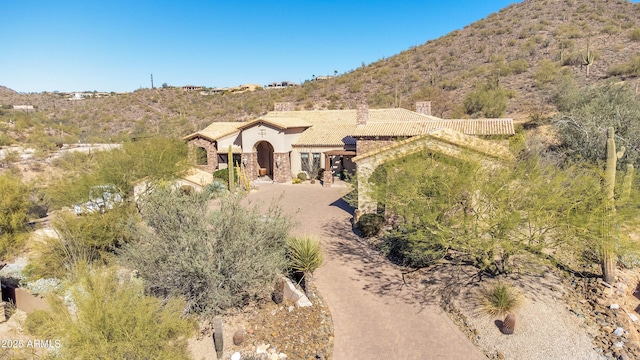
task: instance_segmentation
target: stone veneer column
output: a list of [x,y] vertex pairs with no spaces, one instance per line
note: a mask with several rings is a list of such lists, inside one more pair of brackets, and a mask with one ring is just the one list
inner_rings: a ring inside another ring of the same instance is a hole
[[[274,182],[279,183],[285,183],[290,182],[292,178],[291,169],[290,156],[288,152],[284,153],[275,153],[274,151],[273,178]],[[279,159],[279,165],[277,164]]]
[[368,120],[369,116],[369,109],[367,104],[362,104],[357,106],[356,115],[356,124],[359,126],[367,125]]
[[256,180],[258,177],[258,167],[259,169],[257,158],[257,152],[252,152],[248,153],[244,153],[242,154],[242,158],[246,157],[247,159],[247,163],[245,167],[248,176],[250,180]]
[[323,187],[328,187],[332,185],[333,183],[333,175],[331,169],[330,169],[323,171]]
[[211,141],[201,138],[196,138],[189,141],[190,153],[191,160],[195,163],[195,155],[196,147],[200,147],[205,149],[207,153],[207,165],[197,165],[207,171],[213,173],[217,169],[218,165],[218,153],[214,143]]

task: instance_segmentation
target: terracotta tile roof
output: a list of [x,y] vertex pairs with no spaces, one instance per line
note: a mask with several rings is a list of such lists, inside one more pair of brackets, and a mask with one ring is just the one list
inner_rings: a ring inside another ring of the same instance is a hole
[[248,128],[255,125],[255,124],[264,123],[270,124],[279,128],[284,129],[306,127],[312,126],[312,124],[296,117],[286,117],[264,116],[254,120],[250,121],[243,124],[240,128],[243,129]]
[[308,129],[301,133],[294,146],[339,146],[355,144],[355,137],[407,137],[423,135],[437,129],[446,128],[455,130],[468,135],[514,135],[513,119],[505,119],[447,120],[425,115],[402,108],[391,109],[369,109],[367,125],[356,126],[357,110],[314,110],[292,111],[272,111],[255,120],[248,122],[240,122],[214,123],[199,132],[186,136],[185,141],[198,136],[202,136],[211,140],[215,140],[259,123],[265,123],[283,129],[304,127]]
[[417,122],[400,121],[382,122],[374,122],[370,121],[365,125],[357,126],[352,135],[356,137],[391,136],[414,136],[426,134],[434,130],[443,128],[452,129],[467,135],[511,135],[515,134],[512,119],[485,119],[453,120],[437,119],[437,120]]
[[292,123],[298,121],[312,125],[297,140],[294,146],[309,146],[314,145],[337,146],[356,143],[354,137],[385,136],[398,137],[423,135],[440,128],[449,128],[468,135],[514,135],[513,119],[507,119],[447,120],[425,115],[401,108],[391,109],[369,109],[368,121],[366,125],[356,126],[357,110],[320,110],[271,112],[259,118],[271,122],[289,118]]
[[353,145],[357,141],[352,137],[350,135],[355,128],[355,124],[339,123],[317,123],[303,132],[293,146],[306,146],[317,145],[334,146]]
[[240,131],[239,127],[247,123],[244,122],[215,122],[208,126],[204,129],[186,136],[182,140],[189,140],[198,136],[201,136],[210,140],[214,141],[226,136],[230,135],[236,132]]

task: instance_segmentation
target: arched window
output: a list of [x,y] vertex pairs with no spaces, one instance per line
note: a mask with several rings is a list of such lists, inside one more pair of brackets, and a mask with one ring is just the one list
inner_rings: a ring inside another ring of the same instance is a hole
[[199,165],[207,165],[208,163],[207,155],[207,151],[205,148],[201,147],[196,147],[196,164]]

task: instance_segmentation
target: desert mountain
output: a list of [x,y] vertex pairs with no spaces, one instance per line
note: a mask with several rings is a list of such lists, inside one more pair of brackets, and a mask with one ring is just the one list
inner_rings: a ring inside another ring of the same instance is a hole
[[526,0],[507,7],[483,19],[440,38],[342,74],[334,78],[306,82],[300,86],[275,90],[259,90],[251,92],[202,95],[197,91],[184,91],[180,88],[141,89],[131,93],[71,101],[61,94],[50,93],[34,94],[18,94],[0,86],[0,104],[32,104],[56,123],[77,127],[83,134],[96,136],[135,135],[159,133],[183,135],[198,129],[213,121],[229,121],[250,119],[271,110],[274,102],[291,101],[300,109],[324,109],[354,108],[357,103],[367,102],[371,108],[394,107],[413,108],[415,101],[432,100],[434,115],[442,117],[460,117],[469,116],[461,108],[464,98],[480,84],[495,84],[509,91],[513,96],[508,103],[505,115],[524,120],[531,114],[549,114],[555,110],[550,98],[556,90],[559,79],[572,78],[580,85],[596,84],[614,79],[638,84],[640,73],[640,4],[622,0]]

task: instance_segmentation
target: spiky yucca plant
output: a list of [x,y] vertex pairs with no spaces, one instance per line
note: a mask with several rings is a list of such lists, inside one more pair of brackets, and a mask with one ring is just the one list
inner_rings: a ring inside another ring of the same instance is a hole
[[324,259],[320,243],[318,239],[310,236],[305,236],[303,237],[293,237],[288,240],[287,245],[287,251],[290,267],[295,271],[302,272],[303,274],[305,292],[309,297],[311,290],[311,284],[314,271],[322,265]]

